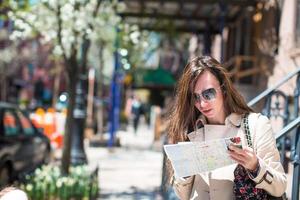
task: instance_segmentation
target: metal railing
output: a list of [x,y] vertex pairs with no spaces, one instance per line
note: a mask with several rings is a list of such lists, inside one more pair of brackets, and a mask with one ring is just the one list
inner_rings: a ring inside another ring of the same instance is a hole
[[[283,165],[286,172],[288,171],[288,161],[292,162],[293,166],[293,172],[292,195],[292,200],[299,200],[299,189],[300,167],[300,160],[299,156],[300,152],[300,126],[299,108],[300,86],[300,67],[297,69],[283,78],[283,79],[277,82],[274,86],[267,89],[260,94],[249,102],[248,105],[252,107],[259,102],[264,99],[265,99],[264,109],[263,107],[262,113],[269,117],[279,117],[283,119],[283,126],[281,130],[276,134],[276,139],[277,145],[280,149],[280,153],[281,161]],[[296,87],[294,91],[294,95],[292,98],[294,102],[293,107],[294,111],[293,116],[290,116],[289,109],[289,99],[287,95],[282,91],[278,90],[278,88],[297,75],[296,83]],[[290,144],[290,157],[291,158],[287,159],[286,154],[286,140],[288,136],[292,132],[294,133],[291,135]],[[280,110],[283,110],[283,113],[280,113]],[[276,105],[272,107],[272,103]],[[281,103],[282,107],[279,107]]]
[[[276,119],[281,118],[283,122],[282,129],[287,125],[290,120],[298,116],[299,109],[299,105],[300,81],[300,67],[294,71],[290,73],[280,80],[273,86],[267,89],[261,93],[247,104],[252,107],[262,100],[265,99],[263,110],[262,108],[262,113],[270,118],[274,117]],[[294,98],[294,116],[290,116],[289,109],[289,96],[282,91],[277,89],[284,84],[292,78],[297,75],[296,89],[295,90],[293,100]],[[286,149],[290,148],[291,141],[290,137],[287,132],[277,143],[277,146],[280,152],[281,161],[286,172],[288,172],[288,164],[289,160],[286,156]]]
[[290,159],[293,165],[292,193],[291,198],[293,200],[299,200],[299,187],[300,179],[299,181],[300,175],[300,125],[299,127],[300,121],[300,117],[298,117],[295,119],[287,125],[280,131],[276,134],[276,140],[279,141],[288,133],[294,130],[297,128],[293,135],[293,143],[291,149],[291,155]]
[[285,83],[300,72],[300,66],[298,69],[293,72],[289,74],[281,80],[279,81],[273,86],[267,89],[253,99],[248,103],[248,106],[252,107],[253,106],[268,95],[273,91],[275,90]]

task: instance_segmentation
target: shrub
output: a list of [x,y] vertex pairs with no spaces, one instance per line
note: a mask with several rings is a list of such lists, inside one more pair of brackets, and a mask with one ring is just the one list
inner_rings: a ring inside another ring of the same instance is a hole
[[98,195],[99,190],[98,183],[98,168],[92,173],[88,171],[86,166],[81,166],[71,167],[70,172],[68,176],[63,176],[57,166],[52,166],[48,165],[37,169],[32,175],[26,175],[24,183],[20,187],[25,191],[30,199],[37,200],[43,200],[48,199],[59,200],[80,199],[87,200],[92,199],[96,199]]

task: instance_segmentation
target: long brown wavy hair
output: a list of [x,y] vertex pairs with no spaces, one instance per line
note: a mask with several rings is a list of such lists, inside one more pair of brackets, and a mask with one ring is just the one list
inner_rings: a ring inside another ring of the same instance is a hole
[[200,117],[201,114],[194,105],[195,101],[193,95],[194,88],[198,78],[202,72],[207,70],[213,74],[216,77],[220,84],[224,98],[225,109],[227,114],[233,113],[242,114],[248,113],[253,111],[247,104],[244,99],[234,87],[231,81],[228,73],[226,69],[222,67],[220,63],[213,58],[209,56],[200,56],[191,60],[184,68],[183,73],[177,85],[175,100],[175,102],[171,110],[170,117],[168,123],[168,129],[169,143],[175,143],[183,141],[187,141],[187,134],[195,129],[196,120]]

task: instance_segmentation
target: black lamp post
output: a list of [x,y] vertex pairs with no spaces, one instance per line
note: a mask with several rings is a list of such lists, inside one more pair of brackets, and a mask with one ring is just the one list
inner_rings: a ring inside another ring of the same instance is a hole
[[74,117],[74,122],[72,125],[72,129],[73,131],[71,135],[72,139],[71,140],[71,165],[80,165],[87,164],[87,159],[86,154],[84,150],[83,140],[84,138],[84,132],[86,116],[86,100],[85,95],[86,77],[84,76],[80,76],[79,80],[76,86],[75,99],[75,104],[73,113]]

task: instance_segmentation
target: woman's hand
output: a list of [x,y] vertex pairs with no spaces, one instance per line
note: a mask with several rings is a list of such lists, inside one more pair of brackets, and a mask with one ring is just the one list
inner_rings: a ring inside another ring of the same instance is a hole
[[230,157],[245,168],[251,171],[254,171],[257,167],[258,163],[258,159],[256,155],[250,148],[242,149],[239,148],[234,146],[235,145],[230,145],[229,148],[230,149],[228,152]]

